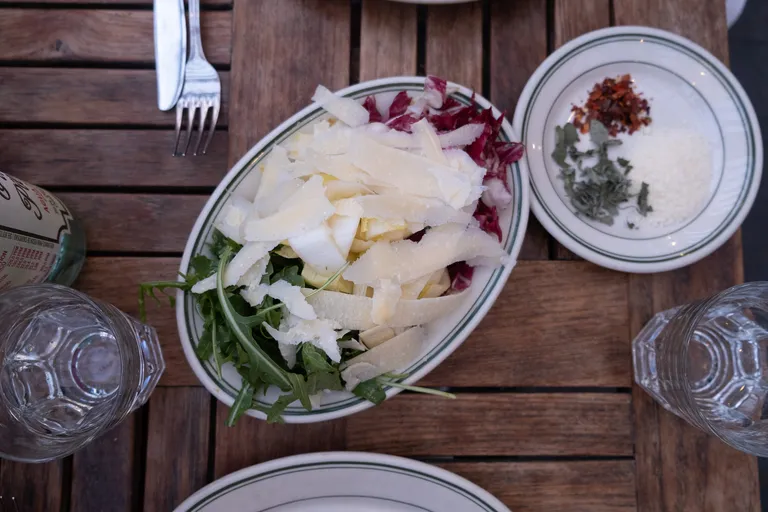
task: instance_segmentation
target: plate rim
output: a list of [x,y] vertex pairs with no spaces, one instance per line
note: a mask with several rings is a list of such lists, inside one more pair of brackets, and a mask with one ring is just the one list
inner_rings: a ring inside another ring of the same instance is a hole
[[[707,50],[691,40],[665,30],[639,26],[622,26],[595,30],[569,41],[544,60],[528,80],[518,101],[513,119],[515,133],[522,134],[527,111],[530,107],[532,96],[544,76],[570,52],[595,40],[613,37],[645,35],[669,41],[692,51],[718,71],[744,107],[746,126],[754,139],[754,160],[752,164],[752,179],[746,183],[748,190],[741,203],[737,204],[738,212],[710,241],[691,253],[661,261],[642,262],[638,261],[626,261],[601,254],[579,242],[557,225],[541,203],[528,163],[527,150],[519,165],[528,171],[531,191],[531,208],[538,221],[557,241],[579,256],[600,266],[618,271],[634,273],[652,273],[672,270],[690,265],[706,257],[723,245],[738,229],[751,209],[756,198],[762,176],[763,150],[761,131],[755,110],[744,89],[729,69]],[[527,140],[522,141],[528,148]]]
[[[520,205],[514,205],[513,219],[519,219],[516,230],[513,222],[508,233],[517,235],[508,242],[511,263],[500,269],[495,279],[493,272],[484,285],[480,295],[470,306],[464,317],[469,316],[462,329],[458,330],[453,341],[449,342],[402,382],[409,383],[415,382],[434,369],[461,345],[485,316],[506,284],[522,246],[527,228],[530,203],[528,172],[518,162],[515,166],[520,182]],[[183,273],[188,265],[199,236],[206,226],[206,222],[217,202],[241,171],[245,168],[278,138],[280,134],[290,129],[295,132],[299,127],[295,124],[318,109],[317,103],[311,103],[288,118],[253,145],[246,154],[231,167],[205,203],[190,232],[180,264],[179,272]],[[187,329],[185,292],[178,290],[176,294],[176,321],[181,345],[188,363],[198,379],[208,391],[227,406],[231,406],[235,398],[220,387],[218,382],[210,376],[198,359]],[[311,423],[344,417],[372,407],[373,403],[359,398],[349,405],[340,405],[338,409],[299,412],[282,416],[286,423]],[[427,77],[419,76],[396,76],[362,82],[339,90],[336,94],[351,95],[372,88],[404,84],[422,87]],[[495,116],[502,114],[490,101],[465,86],[448,81],[448,85],[462,95],[473,98],[483,108],[492,107]],[[502,133],[514,140],[518,140],[509,120],[505,118],[502,124]],[[261,411],[249,409],[246,414],[259,419],[266,419],[266,415]],[[386,391],[387,400],[400,392],[400,388],[389,387]],[[461,326],[462,317],[454,328]]]
[[326,451],[288,456],[253,465],[226,475],[208,484],[196,491],[175,508],[173,512],[194,512],[202,509],[196,507],[207,505],[210,501],[204,504],[200,502],[221,490],[253,477],[296,467],[317,466],[326,466],[330,464],[362,464],[402,470],[408,473],[422,474],[456,488],[480,500],[493,511],[502,512],[510,512],[509,508],[489,492],[471,481],[457,474],[437,466],[407,458],[392,455],[354,451]]

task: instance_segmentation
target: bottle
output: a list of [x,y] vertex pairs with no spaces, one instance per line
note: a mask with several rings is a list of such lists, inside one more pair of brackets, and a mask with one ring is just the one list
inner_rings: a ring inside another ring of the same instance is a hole
[[85,257],[85,236],[83,226],[60,200],[45,190],[4,173],[0,172],[0,292],[16,286],[47,281],[68,286],[72,284],[82,268]]
[[16,287],[0,294],[0,457],[19,461],[40,462],[61,458],[77,450],[114,426],[147,401],[165,368],[160,345],[155,329],[125,314],[110,304],[99,301],[73,289],[54,284],[43,283]]

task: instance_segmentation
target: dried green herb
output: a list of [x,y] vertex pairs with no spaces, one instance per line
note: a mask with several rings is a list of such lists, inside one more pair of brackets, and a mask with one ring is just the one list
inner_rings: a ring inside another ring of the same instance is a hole
[[[569,123],[555,129],[555,148],[551,156],[560,167],[559,178],[563,180],[566,193],[577,213],[591,219],[611,226],[622,205],[637,196],[637,211],[644,216],[653,209],[648,203],[648,185],[643,183],[639,195],[630,194],[631,181],[627,176],[633,167],[627,159],[619,158],[615,161],[608,157],[608,148],[622,144],[620,140],[611,138],[605,126],[598,121],[592,121],[590,125],[590,139],[595,148],[580,152],[574,145],[579,142],[578,131],[575,126]],[[593,165],[587,165],[586,159],[598,159]]]

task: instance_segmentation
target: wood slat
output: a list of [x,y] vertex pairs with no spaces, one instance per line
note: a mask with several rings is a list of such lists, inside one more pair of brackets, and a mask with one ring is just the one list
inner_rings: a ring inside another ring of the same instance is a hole
[[204,388],[157,388],[149,401],[149,421],[143,512],[163,512],[172,510],[194,492],[208,483],[209,436],[211,395]]
[[426,72],[459,83],[482,93],[482,6],[478,2],[459,5],[430,6],[427,15]]
[[505,393],[462,393],[452,400],[417,394],[404,394],[363,412],[347,417],[346,446],[348,450],[379,452],[411,457],[438,456],[511,456],[515,455],[582,456],[628,456],[634,453],[630,419],[630,395],[605,393],[531,394]]
[[631,385],[630,348],[628,334],[627,275],[599,268],[586,262],[518,262],[508,283],[487,316],[462,346],[423,380],[422,384],[434,386],[602,386],[618,387]]
[[195,220],[209,196],[202,195],[130,194],[88,193],[59,193],[58,195],[78,218],[82,219],[86,230],[87,246],[88,251],[159,252],[182,252]]
[[384,77],[404,75],[415,75],[417,70],[417,13],[416,6],[375,0],[364,0],[362,6],[360,52],[360,80],[364,81]]
[[136,424],[143,412],[138,412],[129,416],[119,425],[96,439],[73,455],[71,499],[70,510],[105,511],[131,510],[134,506],[138,491],[133,480],[136,473],[134,455],[134,443],[136,432]]
[[8,460],[0,460],[0,495],[3,499],[0,503],[3,511],[36,512],[47,512],[60,510],[62,501],[62,461],[55,461],[42,464],[34,464],[15,462]]
[[[63,61],[70,63],[88,62],[109,63],[133,63],[154,64],[153,12],[149,11],[74,9],[13,9],[0,9],[0,31],[3,35],[4,44],[0,47],[0,60],[43,62]],[[213,64],[228,65],[230,61],[232,11],[206,13],[201,18],[201,33],[206,57]],[[38,29],[45,26],[44,32]]]
[[[122,125],[149,125],[174,126],[176,115],[172,112],[162,112],[157,109],[155,70],[93,69],[0,67],[0,122],[13,123],[117,124]],[[218,123],[219,127],[227,126],[229,72],[219,72],[222,85],[222,109]]]
[[285,0],[278,2],[235,1],[234,8],[234,34],[232,56],[232,68],[237,78],[231,85],[231,95],[237,108],[233,110],[233,128],[230,132],[229,163],[233,164],[263,136],[308,103],[319,82],[333,90],[346,86],[349,78],[350,28],[350,2],[339,0]]
[[71,130],[49,129],[0,129],[0,136],[5,148],[0,154],[0,169],[19,178],[44,187],[58,186],[119,187],[216,187],[228,170],[227,161],[228,133],[222,129],[216,132],[205,157],[176,157],[172,155],[174,139],[174,131],[140,130]]
[[[547,52],[546,0],[517,0],[513,2],[496,1],[491,3],[490,32],[490,99],[498,108],[507,112],[508,118],[512,119],[519,96],[527,80],[539,64],[546,58]],[[519,259],[548,259],[550,237],[531,213]]]
[[[346,0],[284,0],[280,2],[255,2],[251,0],[235,0],[232,63],[233,80],[231,95],[235,106],[230,130],[229,162],[234,163],[257,140],[308,102],[314,89],[319,82],[334,90],[347,85],[350,72],[350,3]],[[296,426],[272,425],[245,417],[235,428],[221,427],[216,430],[214,470],[216,477],[269,458],[304,452],[343,448],[343,421]],[[222,425],[227,413],[227,408],[217,403],[217,427]],[[262,55],[263,59],[253,59],[254,54]]]
[[554,511],[583,512],[636,512],[634,463],[628,460],[606,461],[497,463],[475,463],[455,462],[440,464],[443,468],[467,478],[491,493],[515,512]]
[[[464,387],[489,386],[512,387],[563,386],[617,387],[630,385],[629,348],[627,337],[626,275],[600,269],[585,262],[558,262],[532,261],[519,263],[493,309],[461,348],[421,381],[424,385]],[[106,301],[133,316],[138,315],[136,295],[138,284],[142,282],[173,279],[178,269],[177,258],[124,258],[90,257],[75,287]],[[160,385],[175,386],[199,385],[198,381],[189,368],[178,341],[174,310],[166,304],[156,305],[150,302],[148,320],[158,331],[167,367]]]
[[[173,280],[177,274],[179,263],[179,258],[131,258],[89,257],[74,287],[96,298],[112,304],[124,312],[138,318],[138,283],[162,280]],[[200,384],[187,363],[180,344],[175,317],[175,311],[166,301],[159,305],[150,300],[148,304],[148,324],[154,327],[157,331],[166,365],[166,369],[160,381],[160,385],[193,386]]]
[[[759,491],[756,459],[726,446],[716,439],[697,430],[661,408],[636,385],[633,396],[636,438],[637,492],[638,508],[644,511],[688,510],[707,511],[733,510],[760,511]],[[706,296],[743,281],[742,249],[738,233],[720,249],[697,264],[672,272],[654,275],[634,275],[630,277],[630,317],[632,334],[636,334],[653,313]],[[698,2],[694,0],[632,2],[625,0],[614,0],[614,11],[617,24],[650,25],[673,31],[690,38],[702,45],[724,62],[728,62],[727,31],[723,4],[716,2]]]
[[322,451],[337,451],[344,450],[345,442],[345,419],[308,424],[271,424],[249,417],[244,417],[233,427],[227,427],[224,423],[229,412],[226,406],[218,401],[217,405],[216,426],[215,477],[219,478],[232,472],[252,465],[282,457]]

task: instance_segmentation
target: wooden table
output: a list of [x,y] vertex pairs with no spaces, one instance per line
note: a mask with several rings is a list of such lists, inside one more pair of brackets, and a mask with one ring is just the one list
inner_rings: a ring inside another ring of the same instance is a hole
[[[756,461],[696,431],[664,411],[632,383],[630,339],[653,313],[742,281],[741,245],[738,235],[705,261],[677,272],[644,276],[611,272],[579,260],[551,239],[532,217],[518,266],[490,314],[465,344],[421,384],[451,387],[459,397],[455,402],[406,393],[378,407],[342,420],[310,425],[271,425],[249,418],[230,429],[223,425],[228,410],[201,387],[184,360],[171,309],[156,309],[149,318],[161,337],[168,368],[149,403],[111,432],[66,460],[40,465],[0,463],[0,496],[16,498],[19,511],[168,511],[205,484],[235,470],[281,456],[324,450],[360,450],[402,455],[432,462],[466,477],[495,494],[515,511],[750,511],[759,509]],[[156,110],[151,0],[0,0],[0,169],[53,190],[86,222],[90,257],[76,286],[135,315],[138,282],[174,277],[187,235],[200,209],[226,170],[261,136],[307,103],[317,82],[333,88],[382,76],[432,73],[471,86],[511,113],[528,77],[549,52],[581,33],[613,24],[641,24],[661,27],[687,36],[728,61],[724,0],[502,0],[454,6],[419,7],[376,0],[204,0],[203,30],[205,53],[221,72],[224,110],[208,157],[171,157],[174,115]]]

